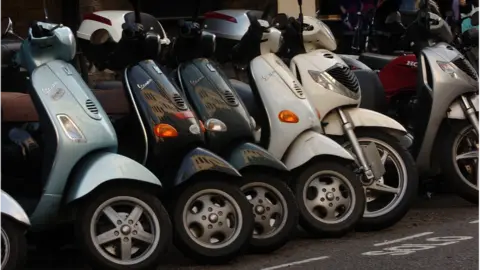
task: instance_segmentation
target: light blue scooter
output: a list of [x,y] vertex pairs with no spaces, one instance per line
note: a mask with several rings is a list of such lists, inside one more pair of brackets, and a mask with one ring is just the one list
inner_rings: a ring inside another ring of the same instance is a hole
[[8,270],[21,269],[24,263],[25,263],[27,247],[25,233],[30,226],[29,218],[21,206],[10,196],[1,189],[1,202],[0,206],[1,210],[1,270]]
[[43,153],[41,169],[31,181],[41,181],[42,187],[35,196],[26,196],[26,187],[11,191],[7,190],[26,210],[30,217],[31,231],[39,231],[50,228],[65,222],[73,222],[75,226],[76,240],[87,256],[98,269],[150,269],[156,265],[160,255],[166,248],[170,240],[172,229],[170,220],[158,197],[163,186],[157,177],[140,164],[124,156],[117,154],[117,137],[109,118],[89,88],[72,65],[68,63],[74,58],[76,50],[75,36],[68,27],[49,23],[35,22],[30,27],[27,38],[23,43],[15,59],[16,63],[26,69],[30,75],[31,84],[30,95],[38,113],[43,137]]

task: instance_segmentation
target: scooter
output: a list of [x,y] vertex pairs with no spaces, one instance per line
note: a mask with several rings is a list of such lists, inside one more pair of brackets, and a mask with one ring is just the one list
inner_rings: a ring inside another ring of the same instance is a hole
[[12,197],[2,190],[1,193],[1,263],[1,269],[6,270],[22,269],[27,256],[27,244],[25,234],[28,229],[31,225],[28,216],[20,205]]
[[[412,149],[419,172],[423,175],[431,176],[442,172],[460,196],[473,203],[478,203],[477,169],[478,163],[478,137],[470,134],[478,134],[478,75],[462,54],[448,43],[452,42],[453,36],[447,23],[439,16],[422,10],[418,14],[418,18],[408,29],[409,37],[415,44],[414,48],[416,63],[412,61],[409,80],[417,82],[404,91],[408,106],[403,110],[405,125],[413,130],[414,142]],[[369,104],[371,109],[379,111],[388,107],[380,102],[376,104]],[[377,91],[370,93],[371,96],[381,96],[383,88],[380,84]],[[410,89],[417,89],[414,94]],[[362,69],[361,73],[369,73]],[[424,22],[429,19],[429,24]],[[390,103],[396,102],[392,99]]]
[[[289,20],[284,14],[276,17],[272,24],[274,28],[269,29],[271,33],[279,33],[273,37],[278,37],[277,41],[270,38],[269,42],[280,44],[281,39],[283,43],[282,47],[277,54],[290,62],[290,69],[294,75],[303,85],[307,95],[319,113],[318,115],[323,127],[322,132],[327,135],[333,137],[356,156],[362,175],[361,179],[366,190],[367,200],[367,206],[363,218],[358,225],[359,229],[370,230],[386,228],[398,222],[407,212],[416,193],[418,181],[413,159],[404,145],[400,142],[405,141],[406,130],[396,121],[373,111],[357,108],[360,102],[361,96],[360,88],[356,79],[344,62],[331,51],[317,49],[317,43],[332,50],[336,49],[336,43],[328,27],[318,20],[307,16],[299,18],[303,21],[303,26],[293,18]],[[229,22],[207,19],[205,23],[212,32],[222,27],[224,35],[229,29],[233,33],[236,26]],[[216,11],[222,14],[227,14],[231,11]],[[307,54],[303,54],[306,50],[311,52]],[[242,11],[235,10],[237,15]],[[243,11],[245,15],[249,11]]]
[[[186,255],[202,263],[219,264],[228,262],[245,251],[253,232],[253,221],[252,207],[237,185],[241,182],[241,174],[229,163],[219,156],[205,149],[205,126],[211,127],[212,121],[204,123],[198,120],[190,105],[177,87],[168,77],[163,67],[157,65],[155,61],[146,59],[157,59],[162,49],[161,40],[166,37],[162,26],[153,16],[139,12],[138,1],[132,1],[135,11],[103,11],[88,15],[78,30],[79,42],[87,58],[98,67],[106,68],[123,73],[123,84],[120,88],[101,91],[97,90],[96,93],[104,92],[103,104],[131,108],[124,119],[115,119],[115,126],[121,140],[120,147],[130,156],[134,155],[164,181],[168,195],[165,199],[165,203],[170,202],[170,212],[175,228],[174,243]],[[116,43],[114,33],[113,29],[120,31],[120,38]],[[90,33],[87,41],[85,37],[85,33]],[[121,102],[126,97],[128,101]],[[118,91],[125,91],[124,95]]]
[[[318,132],[321,128],[319,120],[314,108],[306,97],[305,91],[284,63],[273,53],[260,54],[261,43],[265,46],[274,45],[270,40],[270,34],[274,38],[277,33],[269,31],[259,23],[264,20],[259,20],[250,13],[246,13],[246,17],[250,24],[243,36],[233,50],[232,57],[232,62],[239,65],[249,63],[247,67],[250,85],[234,80],[230,81],[257,123],[257,129],[260,133],[259,144],[285,163],[288,169],[294,173],[290,184],[296,195],[300,211],[300,222],[303,227],[314,234],[340,237],[352,229],[360,218],[364,208],[365,198],[360,182],[349,166],[353,164],[350,154],[334,141],[322,135]],[[268,7],[263,13],[262,18],[268,14]],[[270,47],[270,51],[275,51],[279,48]],[[346,191],[341,197],[339,191]]]
[[[1,161],[21,157],[15,167],[2,167],[2,187],[27,211],[32,226],[29,231],[39,232],[67,222],[73,222],[77,242],[94,265],[102,269],[145,269],[156,265],[160,254],[167,248],[172,230],[169,217],[157,196],[162,187],[160,180],[142,165],[124,156],[117,154],[117,137],[105,111],[100,107],[98,101],[72,65],[68,63],[75,55],[75,39],[69,27],[43,22],[34,22],[29,30],[28,38],[24,41],[15,59],[16,63],[27,70],[31,79],[31,100],[38,114],[42,135],[34,139],[25,129],[13,128],[9,131],[11,143],[22,149],[17,156],[5,157]],[[31,167],[39,169],[27,179],[8,179],[16,171],[30,171]],[[9,125],[7,116],[15,113],[2,110],[2,129]],[[2,93],[2,104],[8,104],[16,101],[9,98],[11,93]],[[40,148],[41,153],[36,160],[32,154]]]
[[196,21],[194,14],[192,21],[180,21],[180,36],[176,39],[171,48],[170,58],[171,68],[176,69],[173,74],[184,95],[194,107],[196,113],[205,124],[205,134],[208,148],[226,159],[238,170],[242,173],[243,179],[240,187],[253,206],[255,221],[255,227],[253,237],[250,244],[250,250],[257,253],[273,252],[286,244],[293,234],[298,222],[298,209],[294,194],[286,183],[290,175],[285,165],[271,154],[255,144],[255,130],[256,122],[249,114],[242,101],[217,63],[208,59],[213,53],[215,46],[215,37],[202,29]]

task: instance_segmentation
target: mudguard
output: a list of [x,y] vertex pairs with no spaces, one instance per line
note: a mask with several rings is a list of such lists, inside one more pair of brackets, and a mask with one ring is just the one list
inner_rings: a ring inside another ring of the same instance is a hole
[[292,144],[282,160],[288,169],[292,170],[304,164],[313,158],[317,156],[330,155],[354,162],[354,157],[338,143],[331,139],[319,133],[309,130],[299,135]]
[[115,153],[103,152],[91,154],[81,161],[77,170],[78,173],[71,176],[72,185],[68,191],[65,202],[68,203],[81,198],[91,192],[100,185],[109,181],[120,179],[125,179],[147,183],[161,187],[162,185],[158,178],[141,164],[127,157]]
[[[399,123],[395,120],[389,117],[377,112],[371,110],[360,108],[345,108],[343,110],[346,115],[350,117],[350,120],[354,127],[369,127],[382,128],[387,130],[387,132],[396,137],[400,140],[403,140],[403,136],[407,135],[407,130]],[[331,112],[321,121],[327,125],[324,125],[325,134],[330,135],[342,136],[344,133],[342,122],[338,113],[336,112]]]
[[212,171],[226,174],[238,177],[241,177],[241,173],[226,161],[219,156],[203,148],[197,147],[188,153],[184,158],[179,169],[174,182],[175,186],[179,185],[190,179],[194,175],[203,171]]
[[23,209],[12,197],[2,190],[1,193],[1,212],[2,216],[6,215],[23,224],[27,226],[31,226],[29,218]]
[[239,171],[244,168],[250,166],[260,166],[267,167],[283,171],[288,171],[287,167],[280,161],[267,151],[260,147],[252,143],[244,143],[239,145],[232,151],[227,160]]

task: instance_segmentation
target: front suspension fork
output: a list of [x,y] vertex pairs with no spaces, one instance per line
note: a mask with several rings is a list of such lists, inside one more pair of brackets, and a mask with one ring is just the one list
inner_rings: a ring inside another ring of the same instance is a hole
[[356,156],[360,166],[359,170],[364,174],[367,179],[364,182],[365,185],[369,185],[373,183],[374,179],[374,174],[372,170],[368,164],[366,157],[362,148],[354,132],[352,122],[351,124],[347,116],[342,109],[336,109],[341,119],[344,131],[352,145],[353,151]]
[[479,132],[479,122],[477,117],[475,108],[471,103],[469,99],[463,95],[461,96],[462,104],[462,108],[467,118],[470,122],[474,128],[478,136]]

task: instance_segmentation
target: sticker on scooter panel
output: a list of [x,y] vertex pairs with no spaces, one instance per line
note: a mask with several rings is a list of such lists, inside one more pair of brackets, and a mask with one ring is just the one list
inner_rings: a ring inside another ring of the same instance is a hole
[[193,155],[191,158],[192,162],[193,160],[194,168],[197,172],[198,171],[208,170],[215,167],[219,167],[231,169],[225,163],[221,161],[214,157],[205,155]]
[[56,101],[60,99],[64,96],[65,92],[65,90],[61,88],[58,88],[54,90],[54,92],[49,96],[53,99],[52,100]]
[[207,63],[206,66],[211,72],[216,72],[216,69],[209,63]]
[[382,161],[375,143],[371,142],[371,143],[367,145],[364,149],[365,157],[366,155],[367,162],[371,169],[373,173],[376,180],[380,179],[385,173],[386,171]]
[[195,125],[192,125],[189,127],[189,131],[193,134],[198,135],[196,134],[200,134],[200,128],[197,124],[193,124]]
[[154,63],[153,62],[152,67],[155,71],[156,73],[161,74],[162,74],[162,72],[158,66]]
[[67,76],[71,76],[73,74],[68,67],[64,66],[62,68],[66,74]]

